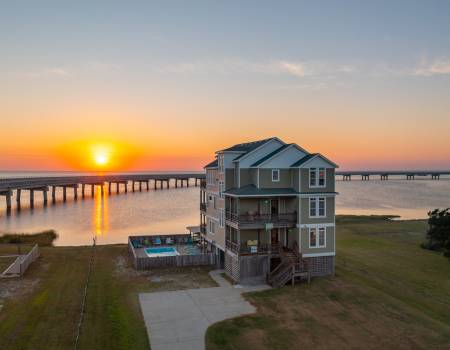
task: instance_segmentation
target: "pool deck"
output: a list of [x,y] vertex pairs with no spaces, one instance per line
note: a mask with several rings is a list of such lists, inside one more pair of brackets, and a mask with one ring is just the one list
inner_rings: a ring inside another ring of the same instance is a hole
[[207,328],[214,323],[230,318],[253,313],[257,310],[240,295],[245,292],[263,290],[271,288],[267,285],[254,285],[248,286],[232,285],[221,276],[222,270],[215,270],[210,272],[211,277],[216,281],[219,287],[204,288],[175,291],[148,293],[138,294],[152,350],[166,350],[173,349],[192,350],[205,349],[205,336]]

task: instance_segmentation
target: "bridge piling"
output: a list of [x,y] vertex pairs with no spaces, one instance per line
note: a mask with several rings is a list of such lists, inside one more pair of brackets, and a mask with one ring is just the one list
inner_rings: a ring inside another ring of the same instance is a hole
[[47,194],[48,190],[44,189],[43,192],[43,202],[44,206],[47,206],[48,203],[48,199]]
[[34,190],[32,189],[30,189],[30,198],[29,196],[30,204],[30,208],[33,209],[34,207]]
[[11,201],[12,202],[11,198],[12,196],[12,192],[11,190],[8,190],[0,192],[0,196],[5,196],[6,204],[6,210],[7,215],[10,215],[11,213],[12,205]]
[[16,193],[16,197],[17,207],[20,208],[21,204],[21,189],[17,189]]
[[73,187],[74,195],[74,200],[77,200],[78,198],[78,185],[77,185]]
[[55,204],[56,202],[56,187],[54,186],[52,186],[52,203]]
[[94,186],[96,185],[92,184],[91,185],[91,197],[94,197],[94,193],[95,189]]
[[85,184],[83,183],[81,187],[82,197],[83,200],[85,197]]

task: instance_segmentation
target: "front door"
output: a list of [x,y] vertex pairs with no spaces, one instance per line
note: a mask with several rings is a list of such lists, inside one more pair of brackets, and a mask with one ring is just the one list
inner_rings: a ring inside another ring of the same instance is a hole
[[279,244],[279,238],[278,229],[272,229],[271,232],[271,243],[272,245],[276,245]]
[[271,212],[272,216],[274,214],[278,214],[279,212],[279,200],[277,199],[272,199],[271,202]]

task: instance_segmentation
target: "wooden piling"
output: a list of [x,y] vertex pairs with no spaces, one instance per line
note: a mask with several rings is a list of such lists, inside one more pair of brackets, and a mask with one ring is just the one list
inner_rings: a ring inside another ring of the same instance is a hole
[[46,206],[48,202],[47,193],[47,189],[44,189],[43,192],[43,202],[44,206]]
[[73,187],[74,195],[74,200],[77,200],[78,196],[78,187],[77,185]]
[[65,202],[67,198],[67,193],[66,186],[64,186],[63,189],[63,201]]
[[86,198],[85,197],[85,184],[82,184],[81,190],[82,192],[82,199]]
[[94,193],[95,189],[94,186],[96,185],[92,184],[91,185],[91,197],[94,197]]
[[54,186],[52,186],[52,203],[55,204],[56,200],[56,187]]
[[32,189],[30,189],[30,208],[34,208],[34,190]]

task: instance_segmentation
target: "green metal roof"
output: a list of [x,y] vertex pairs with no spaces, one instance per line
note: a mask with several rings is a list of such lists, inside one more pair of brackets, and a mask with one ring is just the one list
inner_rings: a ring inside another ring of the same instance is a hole
[[292,145],[293,144],[285,144],[274,151],[270,153],[251,165],[251,167],[255,167],[261,164],[267,160],[271,158],[288,147]]
[[204,168],[213,168],[218,167],[218,161],[216,158],[215,160],[211,162],[204,166]]
[[291,188],[258,188],[251,184],[250,184],[240,188],[234,188],[223,192],[227,195],[234,196],[241,196],[243,197],[248,196],[294,196],[298,194],[298,192]]
[[270,138],[256,141],[238,144],[232,146],[228,148],[221,150],[221,152],[243,152],[248,153],[259,147],[265,143],[269,142],[271,140],[275,138],[274,137]]
[[314,157],[318,155],[318,153],[311,153],[313,154],[309,154],[303,157],[296,162],[291,165],[291,167],[297,167],[303,164]]

